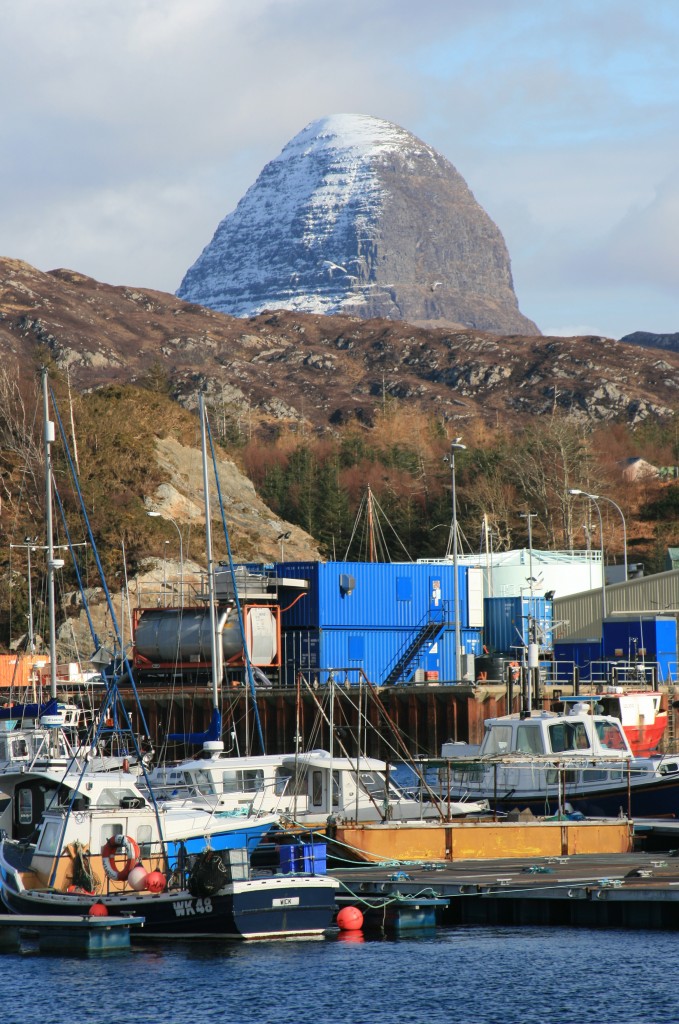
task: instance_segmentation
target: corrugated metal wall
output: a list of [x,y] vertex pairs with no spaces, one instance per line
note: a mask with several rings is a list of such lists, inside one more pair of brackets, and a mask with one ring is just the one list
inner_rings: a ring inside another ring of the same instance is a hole
[[[454,598],[454,567],[450,565],[432,565],[413,563],[360,563],[356,562],[296,563],[279,563],[276,567],[277,576],[309,580],[309,593],[284,612],[282,618],[283,628],[415,628],[432,613],[446,605],[451,617]],[[458,570],[460,618],[462,629],[469,626],[467,587],[467,567],[460,566]]]
[[539,647],[544,651],[552,650],[553,643],[553,612],[552,601],[539,596],[525,597],[498,597],[486,598],[484,602],[484,642],[490,653],[500,652],[516,654],[519,647],[526,647],[530,641],[529,626],[531,617],[536,621]]
[[[319,683],[326,683],[328,670],[349,670],[347,680],[351,685],[359,682],[360,669],[374,685],[381,685],[398,657],[412,639],[412,631],[400,629],[348,629],[326,628],[321,630],[309,629],[284,630],[282,637],[284,685],[294,686],[298,670],[309,674],[319,673]],[[405,678],[410,678],[416,667],[427,673],[436,673],[440,680],[450,682],[455,679],[455,639],[453,630],[447,629],[437,638],[424,644],[420,657],[404,673]],[[481,630],[462,630],[461,635],[461,647],[465,653],[479,655],[482,648]]]
[[[674,570],[606,587],[606,605],[607,617],[616,612],[632,613],[637,612],[664,615],[679,615],[679,570]],[[592,638],[600,635],[602,627],[602,595],[601,588],[562,598],[554,597],[554,639],[577,638]]]

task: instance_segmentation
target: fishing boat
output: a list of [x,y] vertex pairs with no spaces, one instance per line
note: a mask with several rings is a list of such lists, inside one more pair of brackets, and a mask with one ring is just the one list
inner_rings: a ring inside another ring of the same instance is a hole
[[601,692],[586,698],[581,697],[561,698],[565,702],[573,703],[586,699],[592,701],[603,714],[614,716],[620,720],[631,749],[636,756],[650,756],[658,750],[668,725],[668,713],[662,709],[662,693],[652,690],[626,689],[620,686],[606,686]]
[[488,801],[470,801],[465,799],[447,804],[437,799],[435,793],[421,792],[417,798],[406,793],[392,778],[389,764],[381,760],[361,755],[357,757],[337,756],[326,750],[318,749],[294,754],[225,757],[218,753],[155,768],[149,774],[149,781],[160,799],[203,796],[215,808],[233,811],[246,808],[260,812],[278,814],[303,827],[316,828],[324,826],[330,816],[336,821],[372,822],[387,821],[440,821],[442,817],[460,817],[487,812]]
[[[116,734],[136,749],[147,789],[142,793],[126,762],[115,772],[97,772],[86,760],[73,759],[66,767],[52,762],[13,787],[12,804],[27,832],[20,840],[4,838],[0,846],[0,893],[6,908],[15,913],[80,915],[96,901],[102,912],[118,916],[126,912],[145,919],[145,935],[166,937],[261,937],[320,934],[331,925],[338,882],[322,872],[250,877],[249,853],[278,821],[274,815],[261,814],[248,807],[230,811],[213,807],[199,795],[161,803],[156,799],[119,688],[119,669],[133,686],[131,667],[122,654],[101,670],[107,692],[90,744],[95,748],[104,734]],[[120,638],[115,615],[102,574],[115,634]],[[205,411],[201,400],[200,408],[205,466]],[[211,592],[213,585],[212,546],[208,543]],[[209,526],[209,499],[206,479],[206,518]],[[53,437],[53,426],[46,425],[45,437]],[[43,391],[46,405],[46,376],[43,372]],[[216,625],[213,621],[212,640],[216,644]],[[54,621],[53,599],[50,620]]]
[[[114,811],[88,815],[93,829],[108,837],[97,857],[81,841],[58,843],[64,819],[46,812],[36,845],[31,847],[7,839],[0,842],[0,896],[9,913],[72,917],[95,912],[118,917],[129,914],[145,919],[141,938],[183,939],[192,938],[250,939],[324,935],[332,926],[339,881],[324,873],[325,857],[321,858],[321,871],[306,873],[254,873],[246,846],[219,851],[196,836],[187,842],[182,839],[184,817],[177,815],[173,824],[180,829],[172,839],[172,821],[164,822],[169,837],[164,844],[151,839],[140,844],[131,837],[139,834],[132,809],[118,808]],[[128,828],[130,835],[114,832],[119,828]],[[83,817],[77,810],[71,817]],[[201,852],[191,852],[198,844]]]
[[443,766],[439,766],[440,778],[448,778],[452,797],[461,789],[472,798],[488,799],[492,810],[505,812],[528,809],[539,815],[563,813],[567,810],[591,817],[627,816],[631,818],[679,817],[679,756],[635,757],[619,718],[593,713],[589,701],[573,703],[567,714],[532,710],[486,720],[484,739],[477,751],[454,744],[442,746]]

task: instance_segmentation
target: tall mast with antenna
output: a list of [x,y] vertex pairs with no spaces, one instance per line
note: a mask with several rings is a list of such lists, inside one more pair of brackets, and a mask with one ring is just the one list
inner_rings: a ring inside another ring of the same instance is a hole
[[50,676],[50,698],[56,698],[57,690],[56,622],[54,573],[56,569],[63,565],[62,561],[56,562],[54,556],[52,501],[52,467],[51,446],[55,439],[54,424],[49,418],[47,370],[44,366],[41,371],[44,421],[43,436],[44,434],[46,530],[47,574]]
[[[212,547],[210,497],[208,477],[208,465],[204,400],[201,392],[199,396],[199,406],[201,430],[201,443],[205,515],[205,534],[207,563],[208,593],[210,620],[211,654],[213,716],[219,715],[219,702],[221,682],[221,637],[218,632],[215,591],[214,566]],[[210,740],[210,750],[223,749],[222,740]],[[219,734],[221,736],[221,721]]]

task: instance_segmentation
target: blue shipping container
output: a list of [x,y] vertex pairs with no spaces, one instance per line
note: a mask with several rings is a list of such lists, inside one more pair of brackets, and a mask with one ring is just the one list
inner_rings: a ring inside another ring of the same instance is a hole
[[[416,635],[412,630],[364,629],[337,629],[328,628],[320,630],[284,630],[282,636],[283,685],[294,686],[299,671],[323,685],[328,682],[328,673],[332,670],[338,683],[358,684],[363,673],[372,684],[381,685],[388,681],[391,671],[395,669]],[[418,669],[435,674],[444,682],[454,682],[455,647],[454,630],[444,629],[441,634],[425,641],[409,663],[405,665],[395,681],[411,680]],[[481,630],[461,630],[461,645],[464,652],[477,655],[482,652]]]
[[489,653],[510,653],[515,655],[520,653],[517,649],[526,647],[530,641],[529,630],[531,617],[537,626],[537,640],[541,653],[553,650],[553,602],[541,596],[520,596],[518,597],[492,597],[484,599],[484,642]]
[[657,663],[660,681],[669,681],[677,678],[677,620],[672,616],[651,616],[647,617],[630,615],[603,620],[603,658],[613,663],[618,662],[630,664],[637,662]]
[[556,679],[560,682],[568,682],[572,681],[574,667],[578,667],[580,680],[584,682],[599,681],[601,677],[602,655],[602,646],[600,640],[593,638],[555,641],[554,646],[554,660],[556,664]]
[[[277,564],[273,569],[278,577],[308,580],[309,591],[282,614],[283,629],[294,628],[414,628],[430,619],[453,621],[454,597],[454,566],[450,564],[405,563],[316,562],[290,562]],[[458,566],[460,622],[463,629],[469,628],[470,624],[467,578],[468,567]],[[471,620],[474,627],[481,624],[472,612]]]

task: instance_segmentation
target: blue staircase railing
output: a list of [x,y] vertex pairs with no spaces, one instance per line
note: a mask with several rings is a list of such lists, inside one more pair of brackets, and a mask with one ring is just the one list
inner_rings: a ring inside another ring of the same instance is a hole
[[383,680],[382,685],[392,685],[399,680],[403,680],[408,672],[414,669],[415,662],[420,656],[425,645],[434,642],[452,621],[450,611],[449,602],[442,602],[441,607],[430,609],[417,625],[397,653]]

